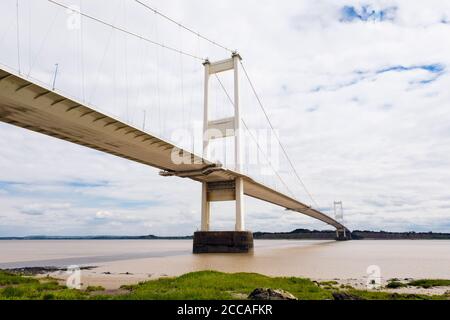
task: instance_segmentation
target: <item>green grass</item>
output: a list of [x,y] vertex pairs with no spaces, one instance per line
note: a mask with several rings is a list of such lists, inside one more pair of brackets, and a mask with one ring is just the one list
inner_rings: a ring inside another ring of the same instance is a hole
[[68,288],[64,286],[59,285],[55,279],[49,277],[40,279],[9,273],[4,271],[0,271],[0,300],[27,300],[60,299],[68,300],[79,299],[85,299],[89,296],[85,292]]
[[407,284],[403,283],[399,281],[390,281],[386,286],[386,288],[394,289],[398,288],[407,287]]
[[105,289],[104,287],[100,286],[89,286],[87,287],[86,287],[85,291],[90,292],[100,291],[104,291]]
[[264,287],[278,289],[282,289],[291,293],[299,299],[311,299],[315,300],[328,299],[332,299],[331,292],[318,286],[310,280],[306,279],[291,277],[270,277],[254,273],[236,273],[232,274],[213,271],[202,271],[187,274],[174,278],[164,278],[156,280],[144,282],[137,285],[123,287],[131,291],[127,294],[115,297],[122,299],[213,299],[221,300],[234,299],[245,299],[255,288]]
[[436,279],[421,279],[419,280],[414,280],[409,282],[408,285],[413,286],[425,288],[437,287],[440,286],[450,286],[450,280]]
[[2,271],[0,271],[0,286],[14,285],[23,284],[27,284],[36,283],[39,281],[36,279],[28,277],[18,276],[18,275]]
[[341,284],[339,287],[342,289],[354,289],[353,286],[346,284]]
[[389,279],[388,282],[398,282],[401,280],[397,278],[391,278],[393,279]]
[[[385,292],[357,290],[349,286],[337,286],[337,282],[316,283],[308,279],[293,277],[270,277],[254,273],[236,273],[232,274],[213,271],[204,271],[189,273],[178,277],[158,279],[144,282],[134,285],[123,286],[121,291],[103,293],[104,288],[99,286],[89,286],[83,290],[70,289],[59,284],[57,280],[49,277],[45,278],[36,278],[0,271],[0,300],[11,299],[24,299],[28,300],[51,299],[77,300],[84,299],[129,299],[133,300],[154,299],[187,299],[191,300],[206,299],[220,300],[235,299],[246,299],[255,288],[262,288],[282,289],[291,293],[301,300],[314,300],[333,299],[332,293],[337,291],[344,292],[366,299],[387,300],[403,300],[450,299],[446,296],[433,296],[410,294],[401,294]],[[425,284],[442,285],[450,280],[419,280],[426,281]]]

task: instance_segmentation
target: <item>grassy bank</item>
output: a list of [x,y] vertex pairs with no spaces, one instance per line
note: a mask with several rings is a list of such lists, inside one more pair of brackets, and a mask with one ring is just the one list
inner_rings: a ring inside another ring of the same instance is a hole
[[[357,298],[390,300],[395,299],[440,299],[444,300],[450,299],[448,295],[436,296],[409,294],[400,294],[378,291],[369,291],[357,290],[349,286],[343,286],[333,281],[318,283],[308,279],[293,277],[269,277],[253,273],[239,273],[231,274],[212,271],[205,271],[190,273],[177,277],[161,279],[143,282],[136,285],[124,286],[120,290],[112,291],[104,291],[102,287],[88,287],[83,290],[70,289],[59,284],[57,280],[52,278],[37,278],[0,271],[0,299],[132,299],[214,299],[218,300],[235,299],[247,299],[248,295],[256,288],[265,288],[282,289],[291,293],[300,300],[314,300],[333,299],[333,293],[344,293]],[[435,285],[447,284],[446,280],[432,280]]]
[[38,279],[28,276],[24,276],[1,271],[0,272],[0,299],[25,299],[30,300],[53,299],[64,299],[68,300],[89,298],[89,295],[85,291],[73,290],[59,284],[57,280],[52,278],[46,278]]

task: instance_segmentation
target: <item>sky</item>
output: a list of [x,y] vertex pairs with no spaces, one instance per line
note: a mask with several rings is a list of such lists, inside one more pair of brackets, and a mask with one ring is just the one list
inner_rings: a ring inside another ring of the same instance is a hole
[[[308,190],[321,211],[333,216],[333,201],[343,201],[345,224],[352,230],[425,231],[450,232],[450,50],[450,2],[445,0],[353,1],[349,0],[229,1],[183,0],[159,1],[141,0],[174,19],[227,47],[239,52],[278,135]],[[19,0],[18,16],[16,0],[5,0],[0,2],[0,11],[11,13],[0,21],[0,66],[51,87],[54,80],[56,90],[200,154],[202,142],[189,140],[200,130],[202,121],[203,73],[202,61],[168,50],[93,21],[79,16],[46,0],[29,1]],[[156,169],[0,122],[0,236],[49,235],[186,235],[198,230],[200,222],[200,184],[187,180],[159,176]],[[212,61],[229,57],[229,53],[167,21],[132,0],[54,0],[151,40]],[[299,228],[331,229],[324,223],[251,198],[245,198],[246,228],[253,231],[288,231]],[[244,119],[252,129],[270,133],[269,128],[247,81],[240,72],[241,103]],[[272,160],[283,181],[299,200],[309,204],[313,202],[294,175],[285,156],[278,150]],[[233,203],[213,203],[211,220],[213,230],[231,230],[234,226]],[[212,79],[212,113],[218,117],[229,115],[231,109],[217,81]],[[285,186],[273,173],[263,171],[261,162],[245,166],[246,173],[282,191]],[[223,75],[224,86],[231,90],[231,77]]]

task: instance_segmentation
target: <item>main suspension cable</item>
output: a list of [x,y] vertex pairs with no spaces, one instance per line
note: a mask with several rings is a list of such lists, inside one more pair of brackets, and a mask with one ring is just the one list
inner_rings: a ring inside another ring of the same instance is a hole
[[137,3],[150,10],[156,14],[159,15],[165,19],[175,24],[189,32],[206,41],[214,45],[232,53],[234,51],[223,45],[219,44],[219,43],[204,36],[198,32],[188,27],[177,21],[162,13],[153,7],[150,6],[138,0],[135,0]]

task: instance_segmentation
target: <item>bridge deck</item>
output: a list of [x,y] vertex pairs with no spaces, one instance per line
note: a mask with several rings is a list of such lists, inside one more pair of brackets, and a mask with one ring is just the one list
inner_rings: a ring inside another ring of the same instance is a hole
[[244,194],[315,218],[340,229],[346,229],[343,225],[325,214],[256,181],[249,177],[219,166],[199,156],[183,150],[184,156],[192,160],[184,164],[175,164],[172,160],[172,151],[176,146],[153,135],[140,130],[103,113],[97,111],[85,104],[63,96],[49,89],[0,68],[0,121],[58,138],[144,164],[161,169],[168,175],[182,176],[201,182],[231,181],[240,176],[244,178]]

